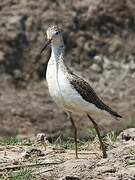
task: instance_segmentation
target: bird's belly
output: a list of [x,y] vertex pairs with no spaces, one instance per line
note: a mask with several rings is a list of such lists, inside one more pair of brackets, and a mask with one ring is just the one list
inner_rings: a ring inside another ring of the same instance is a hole
[[61,89],[61,93],[64,99],[64,110],[67,111],[79,114],[84,114],[92,112],[98,113],[99,111],[99,109],[94,105],[84,100],[81,96],[72,86],[66,77],[62,76],[64,78],[60,78],[59,80],[59,84]]
[[50,86],[48,82],[48,87],[50,95],[55,102],[58,106],[62,106],[62,99],[61,95],[57,86],[58,85],[54,83],[53,85],[55,85],[55,89],[54,86]]
[[77,114],[100,114],[101,112],[101,110],[99,109],[93,104],[86,101],[79,95],[75,93],[71,94],[69,94],[67,95],[69,96],[65,96],[65,100],[66,98],[67,97],[67,101],[66,99],[65,104],[64,106],[66,112],[67,111]]

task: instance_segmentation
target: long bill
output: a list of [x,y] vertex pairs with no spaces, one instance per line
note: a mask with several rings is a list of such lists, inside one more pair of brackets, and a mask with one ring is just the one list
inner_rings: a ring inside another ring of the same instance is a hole
[[43,52],[48,46],[51,42],[51,38],[50,40],[49,38],[43,47],[40,52],[41,55]]

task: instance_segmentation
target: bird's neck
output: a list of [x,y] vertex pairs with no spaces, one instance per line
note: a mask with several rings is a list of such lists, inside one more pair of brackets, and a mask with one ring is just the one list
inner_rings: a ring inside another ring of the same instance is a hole
[[65,49],[64,45],[60,45],[62,46],[52,46],[52,50],[50,59],[48,65],[49,67],[53,67],[54,69],[54,74],[56,71],[57,76],[59,71],[60,73],[60,71],[66,73],[67,71],[67,66],[66,66],[64,61]]
[[64,45],[54,46],[53,44],[52,46],[51,59],[50,57],[51,61],[52,61],[58,64],[60,63],[64,63],[63,59],[64,61],[65,49]]

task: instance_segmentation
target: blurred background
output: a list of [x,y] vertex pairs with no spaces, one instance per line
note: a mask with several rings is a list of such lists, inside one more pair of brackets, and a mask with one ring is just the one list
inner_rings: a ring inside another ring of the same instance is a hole
[[[98,94],[105,102],[124,117],[120,122],[112,121],[108,119],[101,118],[99,122],[101,129],[105,132],[112,130],[119,130],[130,126],[131,127],[135,126],[135,1],[133,0],[54,0],[5,0],[0,2],[0,138],[15,137],[23,138],[32,136],[39,132],[43,132],[52,137],[62,136],[66,137],[72,134],[71,126],[64,113],[54,104],[49,95],[45,78],[46,67],[50,54],[50,48],[39,58],[38,54],[46,39],[45,31],[50,24],[57,23],[62,30],[66,47],[66,64],[73,70],[81,76],[87,79]],[[83,117],[76,117],[80,138],[89,138],[90,124],[87,118]]]

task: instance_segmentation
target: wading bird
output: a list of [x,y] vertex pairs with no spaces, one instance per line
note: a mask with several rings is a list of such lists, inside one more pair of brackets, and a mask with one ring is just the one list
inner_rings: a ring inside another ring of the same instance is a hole
[[106,158],[107,156],[106,150],[103,142],[102,141],[99,129],[97,124],[93,118],[93,114],[99,114],[97,115],[103,114],[111,116],[115,118],[115,119],[123,117],[118,114],[118,113],[114,111],[101,100],[97,95],[90,85],[86,81],[79,77],[75,74],[66,66],[64,62],[65,60],[64,56],[65,52],[65,46],[63,40],[62,34],[58,27],[54,25],[48,28],[46,33],[47,35],[47,41],[41,50],[41,53],[45,50],[48,45],[51,44],[51,56],[48,63],[47,67],[46,78],[49,90],[49,92],[52,98],[55,102],[63,111],[67,113],[70,120],[74,129],[75,151],[76,158],[78,158],[77,137],[77,129],[74,121],[71,115],[73,113],[75,113],[83,115],[88,117],[93,124],[99,139],[100,144],[103,154],[103,158]]

